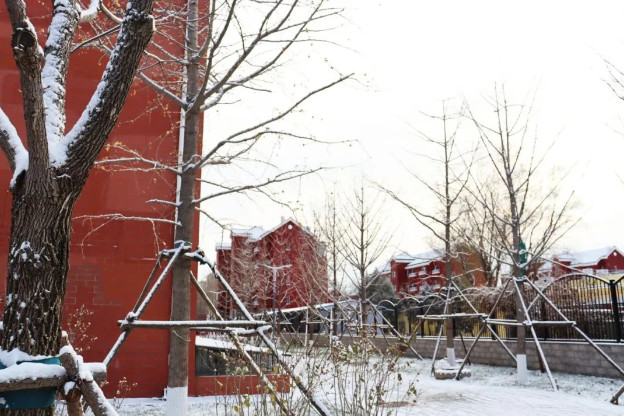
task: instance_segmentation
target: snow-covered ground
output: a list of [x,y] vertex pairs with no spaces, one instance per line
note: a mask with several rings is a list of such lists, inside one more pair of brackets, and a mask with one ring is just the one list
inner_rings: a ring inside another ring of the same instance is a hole
[[[392,411],[391,415],[462,416],[466,415],[493,416],[503,415],[508,416],[544,415],[553,416],[590,416],[594,415],[607,416],[624,415],[624,405],[614,406],[608,402],[612,395],[624,382],[620,380],[554,373],[561,391],[553,392],[545,375],[535,371],[529,373],[530,386],[519,386],[515,380],[514,369],[508,368],[477,365],[472,366],[472,377],[457,381],[453,380],[439,381],[428,375],[431,362],[408,359],[401,359],[401,379],[400,386],[405,386],[413,381],[418,392],[418,396],[415,404],[401,407],[389,407],[383,414]],[[222,397],[190,398],[190,415],[216,416],[235,414],[231,409],[234,399]],[[164,415],[164,401],[156,399],[125,399],[120,410],[121,415]],[[331,400],[333,387],[328,382],[320,396],[327,400]],[[229,400],[230,411],[226,410],[225,404]]]

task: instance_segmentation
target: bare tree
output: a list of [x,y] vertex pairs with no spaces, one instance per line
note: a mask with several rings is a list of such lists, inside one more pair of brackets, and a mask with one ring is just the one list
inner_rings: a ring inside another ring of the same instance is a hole
[[379,192],[368,187],[362,178],[361,184],[353,190],[344,203],[342,224],[344,224],[341,252],[347,265],[350,266],[351,271],[346,270],[346,276],[351,279],[359,294],[361,307],[361,333],[364,338],[367,334],[368,306],[367,288],[375,279],[369,279],[369,269],[380,257],[388,245],[390,236],[384,231],[383,208],[383,199]]
[[[456,252],[474,253],[478,259],[480,269],[483,273],[486,285],[493,288],[498,285],[503,264],[500,259],[504,257],[501,247],[504,245],[497,241],[501,238],[508,240],[509,236],[508,231],[509,227],[505,223],[499,224],[495,216],[490,214],[490,209],[494,212],[500,211],[499,206],[501,199],[499,188],[491,181],[485,180],[479,184],[484,193],[490,195],[488,199],[491,203],[492,207],[487,207],[475,202],[475,197],[468,192],[461,200],[461,210],[463,214],[454,226],[458,239],[456,243]],[[475,167],[481,168],[480,164]]]
[[325,246],[326,260],[331,280],[331,290],[328,292],[333,303],[334,319],[332,323],[332,331],[335,336],[338,332],[338,322],[336,318],[342,291],[339,281],[339,275],[344,271],[344,258],[341,251],[343,234],[342,225],[336,202],[336,190],[334,189],[327,197],[322,211],[314,213],[315,223],[315,230],[320,236]]
[[[493,119],[479,118],[469,108],[467,115],[475,127],[495,174],[504,190],[504,204],[498,203],[498,195],[475,181],[473,195],[492,218],[500,246],[497,250],[504,255],[500,260],[510,268],[512,278],[517,286],[516,297],[516,309],[518,322],[522,322],[526,319],[523,310],[523,283],[526,278],[526,273],[570,227],[569,213],[572,195],[559,199],[561,181],[551,179],[549,184],[539,178],[539,169],[543,167],[548,151],[539,151],[537,144],[537,134],[533,131],[532,116],[532,105],[515,105],[508,102],[503,88],[496,87],[490,104],[494,114]],[[526,328],[520,324],[517,328],[517,356],[519,382],[527,383],[526,352]]]
[[[461,110],[456,114],[450,114],[446,103],[444,101],[441,116],[429,116],[441,123],[442,134],[439,138],[423,133],[421,135],[426,145],[433,146],[433,150],[422,156],[434,164],[440,171],[442,179],[439,183],[431,183],[415,172],[411,172],[413,178],[420,184],[424,186],[435,199],[436,205],[434,212],[427,211],[411,201],[409,197],[401,196],[388,189],[384,189],[393,199],[409,210],[418,223],[425,227],[444,248],[441,252],[445,266],[445,284],[446,298],[444,314],[450,315],[453,313],[450,301],[454,275],[452,264],[454,259],[459,259],[459,254],[453,251],[454,245],[454,227],[461,215],[459,207],[463,193],[470,178],[469,173],[474,159],[467,155],[475,155],[474,151],[467,152],[462,150],[457,139],[460,123]],[[453,319],[448,316],[445,321],[447,361],[450,366],[456,366]],[[467,158],[471,159],[465,164]]]
[[[204,113],[214,110],[221,104],[234,102],[246,93],[269,93],[272,81],[267,75],[283,64],[289,50],[296,45],[316,41],[320,31],[327,29],[323,22],[338,14],[339,10],[328,7],[326,0],[299,1],[271,0],[262,2],[238,0],[215,0],[206,4],[199,0],[163,1],[157,11],[157,20],[163,28],[181,28],[185,34],[183,43],[163,30],[149,49],[145,63],[139,70],[138,77],[154,89],[171,104],[181,108],[180,136],[183,144],[178,165],[160,167],[173,170],[179,177],[177,201],[160,201],[177,207],[176,241],[192,243],[195,215],[199,211],[215,222],[220,222],[200,205],[219,197],[244,192],[261,192],[270,197],[270,193],[264,190],[274,184],[309,174],[314,169],[293,169],[253,183],[232,184],[217,177],[216,169],[236,163],[254,162],[269,163],[254,158],[250,153],[260,141],[271,138],[317,141],[314,137],[296,134],[281,127],[280,122],[313,96],[345,80],[349,76],[337,76],[335,81],[307,90],[288,105],[263,119],[238,126],[236,131],[221,139],[211,138],[212,146],[201,151],[200,134]],[[168,414],[186,413],[189,330],[174,329],[170,338],[168,394]],[[189,274],[193,261],[187,257],[177,261],[173,268],[172,320],[188,320],[190,316],[190,301]],[[112,51],[106,37],[94,39],[94,44],[106,51]],[[126,162],[150,165],[155,162],[131,155]],[[104,8],[113,23],[118,20],[117,11]],[[148,76],[151,68],[158,68],[161,74],[158,78]],[[198,196],[199,181],[207,192]],[[104,33],[105,27],[98,27],[99,32]]]
[[271,299],[272,291],[271,273],[266,269],[261,267],[262,264],[270,264],[266,251],[260,249],[256,243],[248,240],[244,242],[244,246],[236,250],[236,254],[232,256],[230,270],[228,276],[230,279],[229,283],[236,292],[240,298],[250,310],[265,311],[268,303]]

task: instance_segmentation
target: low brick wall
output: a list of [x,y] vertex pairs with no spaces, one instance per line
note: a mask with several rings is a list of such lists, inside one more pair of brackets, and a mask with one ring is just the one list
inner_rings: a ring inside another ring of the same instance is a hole
[[[245,394],[259,394],[264,391],[263,384],[258,376],[254,375],[230,376],[195,376],[196,390],[195,395],[200,396],[228,395]],[[273,383],[279,393],[290,393],[290,378],[286,375],[267,374],[267,378]]]
[[[547,341],[539,343],[542,347],[551,370],[557,372],[616,378],[624,378],[599,353],[586,342],[567,342]],[[514,367],[514,362],[498,342],[490,339],[481,339],[471,354],[471,362],[479,364]],[[613,359],[620,367],[624,367],[624,344],[610,343],[598,343],[601,349]],[[419,338],[412,341],[412,345],[417,352],[424,357],[431,358],[435,348],[436,338]],[[530,369],[539,369],[538,357],[534,342],[527,340],[527,351],[528,365]],[[383,338],[371,338],[376,347],[383,351],[387,348],[388,342]],[[316,346],[328,346],[328,337],[325,335],[313,336]],[[456,339],[455,344],[457,358],[464,358],[465,352],[460,339]],[[345,344],[350,344],[354,340],[359,341],[359,337],[352,337],[345,336],[340,340]],[[439,358],[445,356],[445,341],[443,338],[438,353]],[[515,353],[515,341],[504,342],[511,351]],[[465,345],[468,350],[474,339],[465,339]],[[397,338],[387,337],[389,343],[395,343]],[[413,352],[408,349],[404,355],[408,356],[414,356]],[[283,334],[286,338],[287,334]]]

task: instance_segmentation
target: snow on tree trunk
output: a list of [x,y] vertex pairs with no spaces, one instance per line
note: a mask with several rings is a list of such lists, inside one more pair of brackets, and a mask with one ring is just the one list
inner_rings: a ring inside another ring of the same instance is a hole
[[[61,335],[62,308],[66,285],[66,277],[69,266],[69,252],[72,209],[78,193],[73,191],[57,192],[48,195],[25,191],[24,181],[18,181],[13,197],[10,245],[8,263],[7,294],[3,319],[4,327],[2,342],[2,349],[8,351],[17,348],[31,355],[56,355],[59,351]],[[54,408],[44,409],[0,410],[1,415],[53,415]]]
[[72,192],[55,195],[26,194],[20,190],[14,194],[10,245],[8,263],[7,298],[4,314],[4,331],[2,341],[2,350],[17,348],[32,355],[53,355],[59,352],[61,312],[65,288],[65,281],[69,265],[69,251],[71,216],[73,205],[78,193]]

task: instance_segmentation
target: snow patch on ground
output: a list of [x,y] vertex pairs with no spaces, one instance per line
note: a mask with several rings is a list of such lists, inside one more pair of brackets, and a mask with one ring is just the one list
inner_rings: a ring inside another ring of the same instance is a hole
[[[390,394],[400,396],[401,390],[411,382],[415,382],[418,393],[417,403],[413,405],[399,406],[386,409],[394,416],[423,415],[430,416],[499,416],[503,414],[507,416],[587,416],[592,415],[609,416],[624,415],[624,405],[616,406],[607,402],[624,381],[613,379],[556,373],[554,375],[560,388],[558,392],[553,392],[546,375],[536,371],[528,371],[529,386],[518,384],[515,368],[497,367],[478,365],[467,366],[471,371],[472,377],[461,380],[436,380],[429,375],[431,360],[422,361],[404,358],[400,360],[402,380],[397,386],[397,391]],[[232,397],[215,396],[211,397],[189,397],[189,416],[224,416],[224,403],[233,401]],[[165,402],[161,399],[125,399],[119,413],[129,416],[141,415],[148,416],[165,415]],[[323,391],[320,397],[330,397],[330,383],[322,383],[320,387]]]

